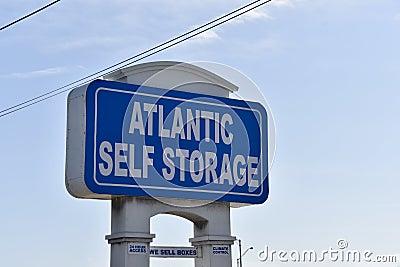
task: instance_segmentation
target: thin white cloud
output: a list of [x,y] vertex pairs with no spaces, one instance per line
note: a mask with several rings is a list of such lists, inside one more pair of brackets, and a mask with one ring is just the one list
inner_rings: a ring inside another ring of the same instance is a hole
[[273,19],[273,17],[268,14],[267,13],[267,12],[261,9],[256,9],[248,12],[233,20],[232,22],[235,23],[243,23],[247,21],[249,21],[261,19]]
[[40,70],[36,70],[28,72],[21,72],[13,73],[5,75],[1,75],[4,77],[21,78],[20,79],[32,78],[46,76],[60,74],[66,72],[66,68],[60,67],[56,67],[52,68],[49,68]]
[[[267,8],[269,7],[263,7],[265,8],[260,8],[252,10],[244,14],[237,18],[232,21],[234,23],[242,23],[248,21],[260,19],[274,19],[274,17],[273,17],[267,13]],[[269,4],[270,6],[281,7],[295,7],[294,0],[272,0]]]
[[218,40],[222,38],[215,32],[215,31],[211,29],[196,36],[192,39],[192,41],[197,42],[207,42],[215,40]]
[[252,10],[242,16],[245,18],[253,19],[270,18],[270,17],[267,13],[262,10]]
[[272,0],[270,3],[270,5],[280,7],[294,7],[294,2],[291,0]]
[[[244,14],[237,18],[232,21],[234,23],[242,23],[248,21],[263,19],[275,19],[274,17],[267,13],[268,7],[263,7],[265,8],[260,8],[252,10]],[[270,6],[281,7],[295,7],[294,0],[272,0],[269,4]]]

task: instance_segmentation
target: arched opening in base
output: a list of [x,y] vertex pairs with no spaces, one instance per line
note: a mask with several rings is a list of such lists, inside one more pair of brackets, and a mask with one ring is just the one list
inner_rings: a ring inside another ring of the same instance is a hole
[[[168,214],[159,214],[151,218],[151,224],[150,226],[151,232],[156,234],[156,238],[153,239],[151,246],[170,246],[187,247],[191,246],[188,238],[193,237],[193,223],[190,221],[182,217]],[[164,258],[150,257],[150,267],[187,267],[194,266],[194,258]]]

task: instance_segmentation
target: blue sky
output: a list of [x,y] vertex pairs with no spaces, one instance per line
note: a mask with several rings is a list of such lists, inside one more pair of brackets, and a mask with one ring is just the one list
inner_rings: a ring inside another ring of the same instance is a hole
[[[240,70],[255,82],[267,99],[275,119],[277,151],[270,179],[270,196],[266,204],[232,210],[232,234],[242,239],[245,247],[254,246],[244,259],[245,266],[266,266],[257,260],[257,252],[267,245],[273,249],[313,249],[320,251],[335,246],[339,238],[345,238],[352,249],[368,249],[379,254],[400,254],[399,244],[400,234],[399,198],[400,100],[399,86],[400,82],[400,1],[344,0],[277,0],[237,20],[210,31],[195,39],[153,56],[146,60],[210,61],[228,65]],[[109,265],[109,248],[103,237],[110,232],[110,202],[75,199],[68,194],[64,185],[66,114],[66,93],[42,103],[0,119],[0,162],[1,170],[0,202],[2,238],[0,253],[4,266],[67,266],[104,267]],[[244,4],[244,1],[125,1],[86,1],[63,1],[35,16],[0,32],[0,110],[61,86],[127,58]],[[152,220],[152,230],[157,236],[155,243],[167,245],[188,245],[187,239],[192,236],[190,223],[178,218],[162,215]],[[48,2],[36,1],[0,1],[0,25],[6,24]],[[152,260],[153,266],[190,266],[190,260],[172,261]],[[273,263],[269,266],[301,265]]]

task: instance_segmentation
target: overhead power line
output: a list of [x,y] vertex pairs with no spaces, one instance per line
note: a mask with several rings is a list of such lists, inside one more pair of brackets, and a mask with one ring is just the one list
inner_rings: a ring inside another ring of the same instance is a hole
[[20,103],[9,107],[0,111],[0,118],[31,106],[83,85],[108,74],[137,62],[188,40],[198,35],[214,28],[238,17],[272,1],[273,0],[257,0],[243,6],[213,20],[185,33],[175,37],[138,54],[106,68],[68,84]]
[[26,15],[6,25],[0,28],[0,31],[5,29],[17,23],[34,15],[40,12],[61,1],[62,0],[58,0],[54,1]]

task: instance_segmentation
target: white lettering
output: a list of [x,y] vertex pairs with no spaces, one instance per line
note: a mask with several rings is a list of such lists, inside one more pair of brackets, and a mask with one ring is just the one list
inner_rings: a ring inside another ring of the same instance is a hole
[[215,132],[214,139],[215,143],[219,143],[220,132],[220,128],[221,126],[219,124],[219,113],[215,113],[215,120],[214,118],[215,123],[214,128],[215,128]]
[[210,140],[210,120],[214,119],[213,118],[213,112],[207,111],[201,111],[201,116],[205,121],[205,141],[209,142]]
[[176,133],[177,134],[180,134],[181,139],[185,139],[185,134],[183,130],[184,127],[181,109],[182,108],[176,107],[174,113],[173,121],[172,125],[171,134],[171,138],[175,138]]
[[143,146],[143,178],[148,178],[148,166],[153,166],[153,159],[149,158],[149,153],[153,154],[154,152],[154,147],[152,146]]
[[[193,151],[190,157],[190,171],[191,177],[194,182],[199,183],[202,179],[204,171],[204,160],[202,155],[199,150],[194,150],[196,151]],[[195,166],[195,162],[197,161],[198,163],[198,173],[196,173]]]
[[129,147],[129,165],[128,167],[131,178],[132,177],[140,178],[141,176],[141,170],[139,169],[135,169],[135,146],[134,144],[130,144]]
[[231,131],[227,136],[226,133],[226,128],[225,126],[227,122],[230,126],[231,124],[232,126],[233,122],[231,115],[226,113],[225,115],[224,113],[221,119],[221,132],[225,133],[223,134],[222,135],[222,139],[225,144],[231,144],[233,139],[233,134]]
[[205,168],[206,173],[205,175],[206,183],[210,183],[211,181],[211,176],[213,179],[214,183],[218,183],[217,175],[216,171],[217,165],[217,157],[215,153],[213,152],[206,152],[205,154],[206,170]]
[[138,129],[141,135],[144,135],[144,128],[142,114],[140,104],[140,102],[134,102],[134,105],[132,113],[129,131],[130,134],[134,133],[135,129]]
[[232,174],[230,163],[229,155],[227,154],[223,154],[223,159],[221,169],[220,180],[220,184],[224,184],[224,181],[227,180],[229,184],[229,185],[233,185]]
[[194,137],[196,141],[200,141],[200,111],[198,110],[195,111],[195,118],[193,118],[193,115],[191,110],[189,109],[187,109],[187,140],[191,140],[191,134],[193,130]]
[[[238,186],[243,186],[246,182],[246,168],[238,168],[238,166],[239,162],[242,166],[246,164],[245,159],[243,155],[236,155],[235,159],[234,157],[233,168],[234,172],[233,175],[235,182]],[[238,173],[239,170],[239,175]]]
[[[113,169],[113,161],[111,156],[107,153],[108,152],[112,152],[112,146],[109,142],[105,141],[103,141],[100,146],[100,158],[106,163],[107,167],[106,168],[104,163],[100,163],[99,166],[99,168],[101,175],[105,176],[109,176],[111,173]],[[108,151],[106,153],[105,149],[106,150]]]
[[144,111],[148,112],[147,123],[147,132],[149,136],[152,136],[153,134],[153,113],[156,112],[157,112],[157,105],[146,103],[144,103]]
[[[257,187],[259,186],[259,182],[258,180],[254,180],[252,179],[253,175],[258,173],[258,159],[257,157],[253,157],[249,156],[248,159],[248,186],[251,187]],[[253,164],[257,164],[256,168],[253,167]]]
[[163,109],[163,105],[160,105],[158,106],[159,110],[159,120],[158,118],[159,124],[159,136],[162,137],[170,137],[170,130],[168,129],[164,129],[164,120]]
[[181,149],[176,149],[176,156],[180,158],[180,167],[179,165],[180,173],[180,181],[185,181],[185,159],[189,157],[189,150]]
[[[124,177],[128,176],[128,170],[121,167],[121,163],[125,163],[127,162],[127,158],[125,154],[125,153],[128,149],[128,145],[125,143],[115,143],[115,171],[114,169],[115,176],[120,176]],[[122,151],[122,155],[121,153]]]
[[168,147],[164,149],[163,154],[163,161],[166,166],[170,169],[169,173],[166,168],[164,168],[162,169],[163,177],[167,180],[171,180],[174,178],[175,172],[175,168],[174,163],[171,158],[172,157],[174,157],[174,152],[172,148]]

